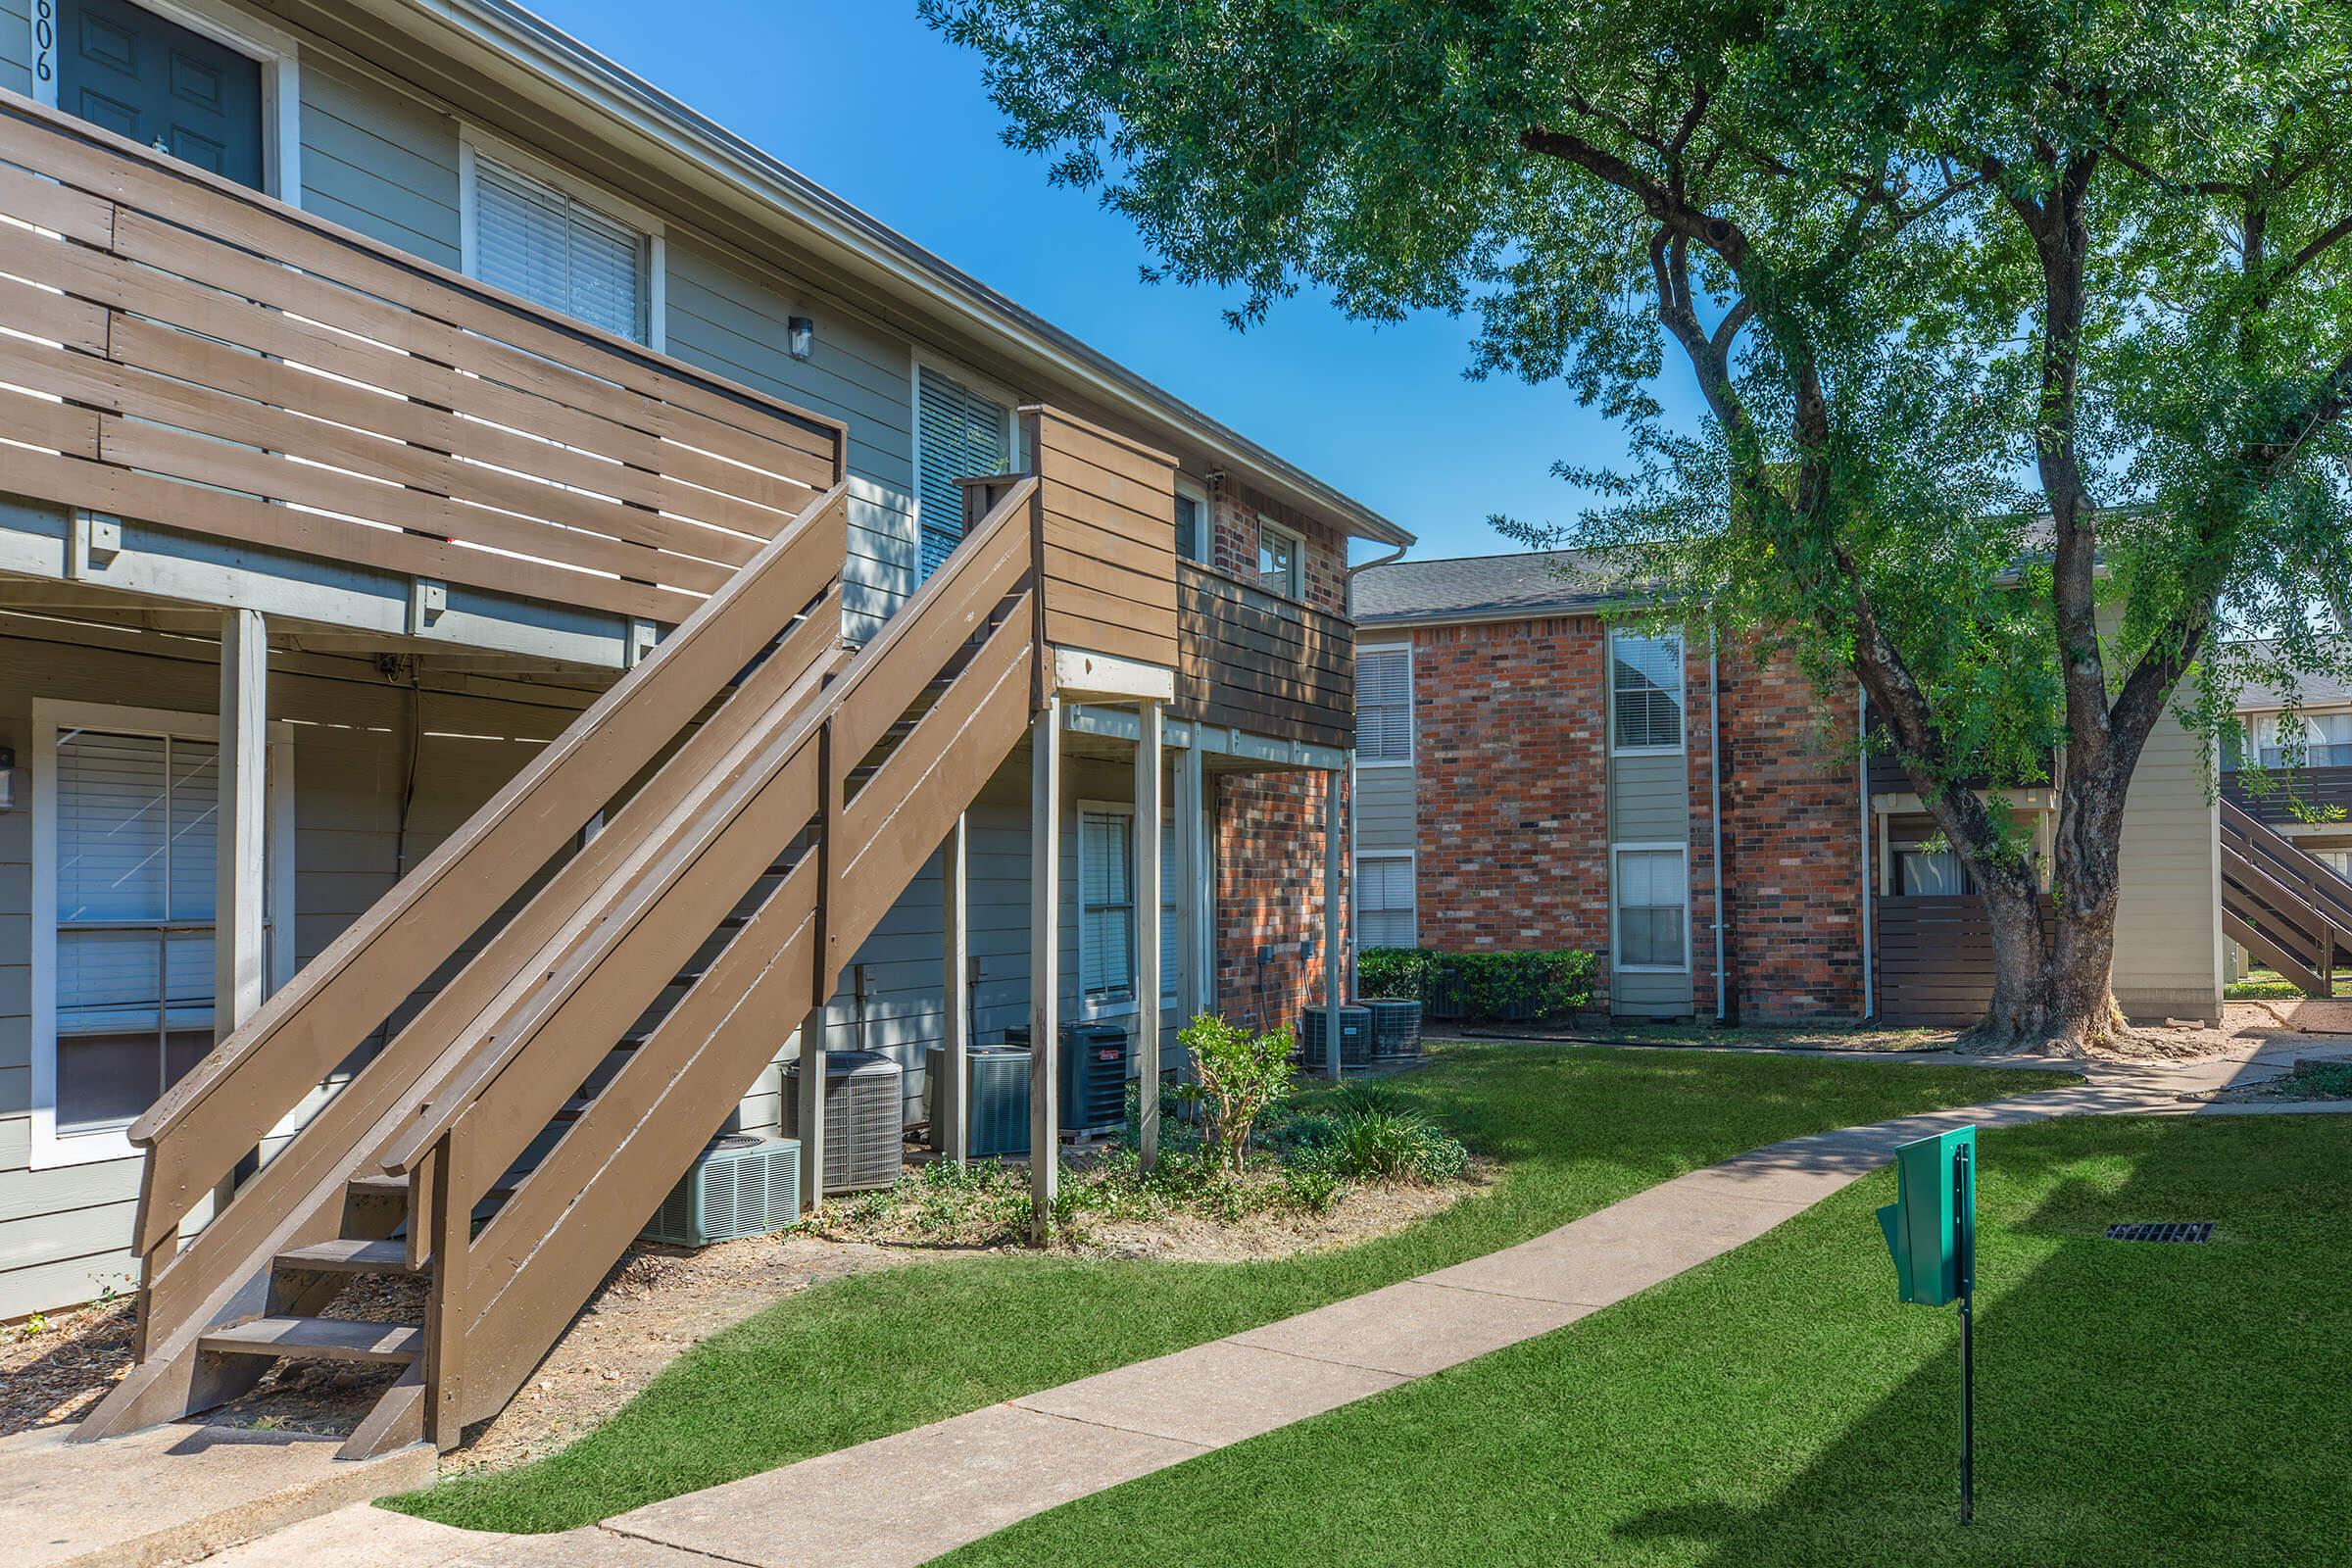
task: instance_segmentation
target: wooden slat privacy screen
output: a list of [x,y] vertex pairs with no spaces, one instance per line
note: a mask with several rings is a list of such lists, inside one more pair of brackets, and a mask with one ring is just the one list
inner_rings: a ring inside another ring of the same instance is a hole
[[1353,627],[1349,620],[1282,597],[1189,562],[1178,566],[1183,643],[1174,711],[1178,716],[1340,749],[1354,744]]
[[1174,459],[1051,408],[1023,408],[1023,445],[1039,477],[1048,641],[1055,647],[1086,650],[1172,668],[1177,663],[1177,605],[1174,543]]
[[0,491],[343,562],[670,622],[680,620],[842,472],[843,427],[175,163],[13,94],[0,94]]
[[[1887,1023],[1957,1026],[1976,1023],[1991,999],[1993,969],[1990,924],[1981,897],[1972,894],[1955,896],[1893,896],[1880,898],[1873,906],[1880,1016]],[[2054,907],[2045,896],[2042,906],[2045,933],[2054,927]]]

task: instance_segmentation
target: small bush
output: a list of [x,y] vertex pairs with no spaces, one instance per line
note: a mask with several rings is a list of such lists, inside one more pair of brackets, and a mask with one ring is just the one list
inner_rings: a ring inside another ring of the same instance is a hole
[[1467,1168],[1470,1156],[1462,1144],[1415,1110],[1364,1109],[1339,1115],[1327,1140],[1312,1149],[1313,1162],[1339,1180],[1404,1181],[1433,1185],[1458,1178]]
[[1190,1054],[1199,1081],[1182,1086],[1181,1097],[1206,1106],[1205,1146],[1212,1167],[1238,1174],[1246,1167],[1251,1134],[1259,1115],[1288,1097],[1296,1071],[1291,1061],[1295,1042],[1288,1027],[1257,1035],[1205,1011],[1181,1030],[1180,1041]]
[[1578,950],[1521,953],[1452,953],[1415,949],[1368,949],[1358,957],[1357,990],[1365,997],[1418,1000],[1431,1017],[1461,1018],[1471,1022],[1535,1021],[1563,1017],[1592,1003],[1595,964],[1592,953]]
[[1331,1211],[1342,1189],[1342,1179],[1336,1172],[1317,1164],[1298,1164],[1285,1167],[1283,1180],[1286,1197],[1293,1205],[1311,1214],[1322,1215]]

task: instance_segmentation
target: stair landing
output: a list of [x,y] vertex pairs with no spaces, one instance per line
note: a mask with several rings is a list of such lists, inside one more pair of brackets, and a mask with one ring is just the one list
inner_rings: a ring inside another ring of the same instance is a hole
[[433,1479],[437,1455],[422,1444],[366,1462],[336,1460],[340,1438],[171,1422],[97,1443],[71,1444],[69,1426],[52,1427],[0,1440],[0,1568],[139,1568],[192,1561],[330,1510],[416,1488]]

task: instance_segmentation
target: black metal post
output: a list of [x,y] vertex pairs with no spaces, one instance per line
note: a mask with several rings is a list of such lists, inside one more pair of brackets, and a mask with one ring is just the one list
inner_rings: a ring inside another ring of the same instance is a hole
[[1962,1378],[1961,1526],[1973,1523],[1974,1495],[1973,1473],[1974,1451],[1973,1303],[1975,1233],[1969,1202],[1971,1150],[1964,1146],[1957,1151],[1954,1162],[1954,1211],[1959,1274]]

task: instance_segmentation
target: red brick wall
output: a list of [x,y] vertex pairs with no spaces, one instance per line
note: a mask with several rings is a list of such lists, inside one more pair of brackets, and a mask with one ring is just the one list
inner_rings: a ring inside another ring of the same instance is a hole
[[[1227,1019],[1264,1029],[1298,1024],[1302,1011],[1324,1001],[1325,828],[1328,791],[1323,773],[1267,772],[1215,775],[1216,1005]],[[1301,958],[1302,944],[1313,943],[1313,959]],[[1271,949],[1261,966],[1259,949]]]
[[1725,768],[1726,875],[1732,924],[1732,966],[1743,1021],[1860,1015],[1862,1008],[1860,799],[1851,747],[1855,701],[1850,687],[1825,702],[1788,659],[1726,650],[1721,660],[1724,739],[1730,756]]
[[[1605,748],[1601,624],[1585,616],[1492,625],[1422,629],[1414,634],[1417,894],[1421,945],[1454,951],[1584,948],[1604,956],[1607,948]],[[1605,960],[1595,999],[1606,998]]]
[[1304,602],[1331,612],[1345,612],[1347,541],[1337,530],[1247,487],[1228,482],[1212,489],[1211,508],[1214,518],[1213,564],[1220,570],[1250,582],[1256,583],[1261,514],[1302,539]]

